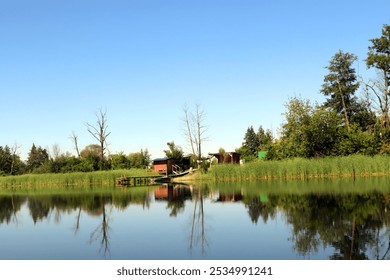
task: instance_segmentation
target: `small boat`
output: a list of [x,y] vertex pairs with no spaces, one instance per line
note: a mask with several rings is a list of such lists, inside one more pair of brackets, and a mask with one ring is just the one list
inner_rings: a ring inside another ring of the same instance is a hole
[[171,177],[169,176],[162,176],[164,177],[159,177],[154,179],[154,182],[157,183],[170,183],[171,179]]
[[186,175],[190,173],[190,170],[188,170],[183,172],[177,173],[175,173],[168,176],[172,178],[179,177]]
[[167,176],[159,177],[154,180],[155,183],[170,183],[172,178],[180,177],[186,175],[190,173],[190,170],[189,170],[182,172],[178,173],[174,173]]

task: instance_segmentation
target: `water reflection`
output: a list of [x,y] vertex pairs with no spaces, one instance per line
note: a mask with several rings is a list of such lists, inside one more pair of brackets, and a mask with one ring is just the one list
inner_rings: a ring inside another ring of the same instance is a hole
[[205,192],[204,194],[205,188],[199,188],[194,190],[194,196],[193,213],[192,217],[191,230],[189,245],[189,247],[191,254],[196,246],[200,246],[202,256],[206,255],[206,250],[209,244],[206,237],[205,215],[204,202]]
[[110,240],[109,234],[110,228],[109,223],[112,211],[112,206],[109,202],[110,198],[105,196],[103,196],[101,200],[97,202],[97,208],[102,211],[98,214],[101,218],[101,222],[91,234],[90,237],[90,243],[98,242],[100,245],[99,253],[102,253],[106,259],[107,258],[110,257]]
[[[207,185],[200,187],[189,185],[163,185],[158,187],[131,189],[114,189],[109,191],[71,192],[64,194],[0,194],[0,241],[2,229],[31,220],[35,227],[44,221],[61,225],[63,217],[72,216],[71,232],[76,236],[82,233],[83,226],[93,220],[94,226],[88,227],[89,232],[88,245],[96,247],[102,258],[111,258],[125,253],[118,254],[118,246],[113,250],[111,243],[123,230],[121,225],[111,223],[122,214],[130,221],[138,217],[132,209],[134,205],[143,211],[136,214],[148,213],[153,216],[150,221],[159,225],[161,214],[154,205],[164,205],[168,217],[172,222],[187,219],[186,225],[180,234],[167,220],[159,228],[167,231],[167,235],[181,236],[185,235],[190,257],[203,258],[216,255],[217,245],[212,244],[223,242],[224,236],[216,236],[210,228],[226,227],[241,240],[239,246],[247,248],[248,254],[247,258],[267,258],[267,255],[256,255],[252,240],[247,242],[239,236],[260,227],[265,231],[268,224],[282,216],[285,224],[286,238],[299,258],[354,259],[390,259],[390,216],[388,211],[390,203],[390,190],[357,191],[341,193],[337,192],[312,191],[300,193],[281,191],[259,187],[236,185],[231,186],[221,185]],[[154,248],[161,251],[157,258],[170,258],[163,253],[173,246],[167,240],[165,245],[156,244],[162,248]],[[145,239],[134,230],[129,232],[129,240],[139,239],[139,243],[151,241]],[[240,248],[230,243],[220,246],[230,246],[232,254],[225,258],[235,258],[234,252]],[[281,252],[279,256],[271,258],[290,259],[291,256]],[[227,217],[224,213],[224,209],[235,210],[234,214]],[[183,257],[183,249],[176,249],[181,251],[171,258]],[[63,259],[73,259],[72,255],[64,255]],[[0,259],[9,258],[0,253]],[[243,212],[247,218],[245,222],[242,217]],[[133,225],[135,230],[138,225],[127,221]],[[273,240],[260,240],[265,243]],[[28,212],[27,217],[21,213]],[[249,221],[251,228],[246,225]]]

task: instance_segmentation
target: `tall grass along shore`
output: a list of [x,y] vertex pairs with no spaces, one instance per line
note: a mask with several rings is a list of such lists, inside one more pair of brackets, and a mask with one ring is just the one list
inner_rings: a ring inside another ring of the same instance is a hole
[[237,181],[248,180],[271,179],[298,179],[321,178],[344,177],[382,176],[390,175],[390,156],[380,155],[374,157],[358,155],[343,157],[334,157],[310,159],[297,158],[279,161],[260,161],[248,163],[241,166],[228,164],[213,166],[206,175],[202,176],[203,179],[208,179],[216,181]]
[[32,174],[28,174],[16,176],[10,176],[0,177],[0,187],[36,187],[59,186],[114,186],[115,179],[122,176],[146,176],[155,175],[155,172],[148,172],[144,169],[130,169],[128,170],[116,170],[104,171],[86,172],[64,173]]

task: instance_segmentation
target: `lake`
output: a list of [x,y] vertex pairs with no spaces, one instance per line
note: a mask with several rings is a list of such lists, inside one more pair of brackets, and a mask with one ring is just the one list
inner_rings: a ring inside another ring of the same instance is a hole
[[390,259],[390,177],[373,177],[371,178],[295,181],[268,181],[202,184],[198,185],[182,184],[126,188],[113,187],[109,188],[89,187],[6,189],[0,190],[0,260],[64,260],[135,259],[142,260],[161,259],[165,260],[254,259],[288,260],[307,259]]

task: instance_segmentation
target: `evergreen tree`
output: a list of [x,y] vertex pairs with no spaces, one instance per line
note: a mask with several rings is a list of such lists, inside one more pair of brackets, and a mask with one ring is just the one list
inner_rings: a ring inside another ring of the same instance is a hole
[[326,96],[330,96],[327,100],[324,106],[331,108],[337,112],[342,113],[345,121],[345,125],[349,128],[351,115],[351,104],[353,101],[354,94],[359,86],[355,72],[355,70],[351,65],[358,59],[355,55],[341,51],[338,51],[332,58],[329,64],[326,68],[329,70],[329,74],[324,77],[324,83],[322,86],[321,92]]
[[242,145],[248,149],[250,154],[254,156],[257,156],[257,153],[260,145],[260,141],[252,126],[250,126],[247,130],[244,137],[244,141]]
[[46,149],[44,149],[39,146],[38,148],[33,144],[31,149],[28,155],[27,164],[29,170],[32,171],[37,168],[45,164],[49,159],[49,155]]
[[0,176],[2,172],[4,174],[9,174],[11,173],[12,159],[12,155],[9,147],[7,146],[4,147],[0,146]]
[[262,126],[260,126],[257,133],[257,136],[259,140],[259,149],[262,150],[266,150],[272,144],[273,138],[272,133],[268,128],[266,132]]

